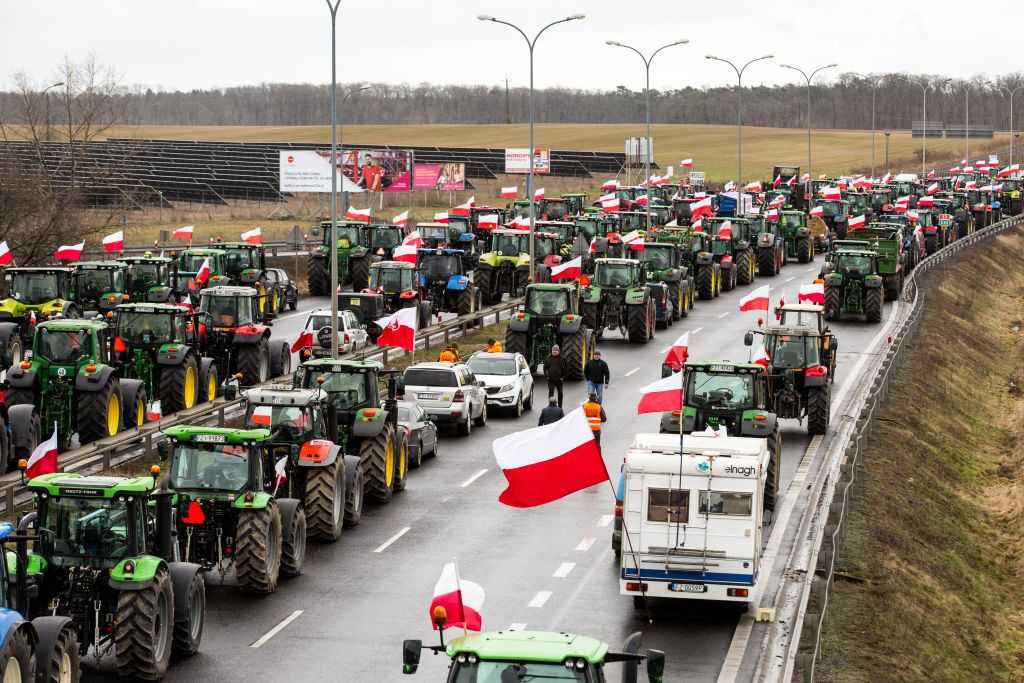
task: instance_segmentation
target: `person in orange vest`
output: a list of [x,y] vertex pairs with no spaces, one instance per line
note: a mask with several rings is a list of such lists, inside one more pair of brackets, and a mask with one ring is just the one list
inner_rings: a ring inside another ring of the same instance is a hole
[[486,351],[488,353],[501,353],[503,350],[502,344],[493,338],[489,338],[487,342]]
[[449,362],[453,363],[457,362],[458,358],[456,354],[453,349],[449,346],[441,351],[438,357],[438,362]]
[[601,434],[601,424],[607,421],[607,417],[600,402],[596,393],[590,393],[588,401],[583,404],[583,410],[595,439],[600,446]]

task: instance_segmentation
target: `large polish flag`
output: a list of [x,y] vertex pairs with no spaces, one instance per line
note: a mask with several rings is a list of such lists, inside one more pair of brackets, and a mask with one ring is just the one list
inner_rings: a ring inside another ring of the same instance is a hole
[[739,309],[741,312],[758,310],[762,310],[767,313],[769,307],[770,289],[770,285],[764,285],[754,290],[743,297],[739,303]]
[[496,460],[508,482],[508,486],[499,497],[499,501],[509,506],[522,508],[543,505],[607,480],[608,476],[600,451],[581,406],[554,423],[510,434],[494,441],[493,449]]
[[469,216],[475,204],[475,197],[470,197],[467,201],[451,209],[449,213],[452,215],[461,216]]
[[637,407],[637,414],[666,412],[680,409],[682,402],[682,379],[680,375],[670,375],[646,386],[641,389],[641,397]]
[[934,206],[934,198],[929,196],[925,196],[918,199],[918,208],[928,208]]
[[850,218],[848,222],[848,231],[852,231],[860,229],[865,227],[866,223],[866,216],[862,214],[857,216]]
[[369,221],[371,217],[371,210],[369,207],[365,209],[358,209],[353,207],[349,207],[346,213],[346,218],[355,221]]
[[211,267],[209,258],[205,258],[193,280],[199,284],[205,284],[211,275]]
[[414,351],[414,345],[417,326],[417,307],[401,308],[392,314],[376,321],[381,331],[377,341],[377,347],[396,346],[410,352]]
[[569,280],[577,278],[582,274],[582,256],[579,256],[569,261],[562,263],[551,268],[550,277],[551,282],[557,282],[564,279]]
[[76,245],[62,245],[56,250],[54,255],[55,259],[65,261],[77,261],[81,259],[82,253],[84,251],[85,241],[83,241]]
[[540,201],[545,199],[545,189],[546,188],[542,187],[535,190],[533,197],[534,201]]
[[261,227],[257,226],[251,230],[241,233],[241,238],[244,242],[257,245],[262,244],[262,234]]
[[424,242],[422,237],[418,230],[414,230],[405,237],[402,243],[403,245],[412,246],[417,248],[422,247]]
[[410,211],[406,210],[395,216],[392,220],[392,224],[399,226],[404,227],[408,225],[409,216],[409,212]]
[[599,198],[603,213],[610,213],[618,211],[620,206],[620,201],[617,195],[613,193],[609,193]]
[[616,190],[618,187],[618,181],[614,179],[609,179],[602,184],[600,188],[603,191]]
[[822,217],[824,214],[824,207],[819,205],[811,208],[808,214],[813,217]]
[[0,266],[6,266],[12,264],[14,259],[13,257],[13,253],[10,249],[6,240],[0,242]]
[[178,239],[191,241],[193,236],[194,226],[191,225],[178,228],[173,232],[172,237],[174,239]]
[[55,422],[53,434],[45,441],[37,445],[28,460],[25,475],[29,479],[45,474],[50,474],[58,471],[58,443],[57,426]]
[[681,368],[688,358],[688,346],[689,332],[685,332],[675,341],[669,349],[665,358],[664,363],[675,369]]
[[705,198],[691,205],[691,220],[695,220],[703,216],[711,216],[713,212],[712,201],[711,197],[705,197]]
[[824,284],[819,282],[801,284],[797,296],[798,303],[808,303],[820,305],[824,305],[825,299]]
[[434,222],[443,224],[447,224],[449,221],[448,212],[436,212],[433,218]]
[[393,252],[393,256],[392,260],[402,262],[417,264],[418,247],[407,244],[402,244],[395,248]]
[[500,196],[503,198],[510,198],[514,199],[518,197],[518,186],[511,186],[507,187],[502,187]]
[[[428,612],[434,629],[463,628],[469,631],[481,631],[482,627],[481,611],[485,598],[484,589],[479,584],[459,578],[456,566],[454,562],[443,565],[442,572],[435,586],[432,600]],[[442,626],[438,624],[435,611],[441,607],[446,615]]]
[[490,230],[497,229],[499,222],[499,215],[495,213],[489,214],[482,214],[477,217],[477,227],[482,230]]
[[118,231],[106,236],[102,240],[102,245],[105,252],[121,252],[124,248],[124,235],[123,231]]

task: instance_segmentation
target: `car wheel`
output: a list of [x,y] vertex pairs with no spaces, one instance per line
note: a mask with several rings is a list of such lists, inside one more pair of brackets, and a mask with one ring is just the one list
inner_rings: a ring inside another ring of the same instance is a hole
[[524,409],[524,402],[523,397],[521,392],[517,398],[517,402],[514,409],[515,411],[515,417],[518,418],[522,416]]
[[486,400],[482,404],[481,411],[480,415],[476,422],[476,426],[481,427],[486,426],[487,420],[487,405]]
[[535,387],[531,386],[530,394],[525,403],[524,407],[526,411],[532,410],[533,406],[533,398],[534,388]]

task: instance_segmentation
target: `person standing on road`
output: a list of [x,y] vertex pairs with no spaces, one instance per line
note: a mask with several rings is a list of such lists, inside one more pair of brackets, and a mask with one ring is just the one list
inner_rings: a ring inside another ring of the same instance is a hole
[[549,404],[541,412],[538,422],[538,426],[543,426],[558,421],[564,417],[563,409],[557,404],[557,400],[553,397],[549,398]]
[[588,394],[592,395],[596,394],[598,401],[603,403],[603,391],[608,385],[610,381],[610,371],[606,362],[602,360],[600,351],[595,351],[592,359],[588,361],[584,367],[584,376],[587,382],[587,390]]
[[560,354],[560,347],[557,345],[553,345],[549,357],[545,360],[544,367],[544,371],[548,384],[548,393],[549,399],[557,392],[557,405],[561,408],[563,400],[564,361]]
[[590,393],[588,401],[583,404],[583,410],[588,422],[594,438],[600,447],[601,435],[601,424],[607,421],[607,417],[600,402],[596,393]]

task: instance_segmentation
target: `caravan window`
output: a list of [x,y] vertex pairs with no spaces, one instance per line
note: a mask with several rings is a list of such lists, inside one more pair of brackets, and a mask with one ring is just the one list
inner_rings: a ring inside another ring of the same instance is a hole
[[648,506],[647,519],[651,522],[688,522],[689,500],[689,491],[676,489],[652,489],[648,489]]
[[752,494],[747,493],[700,491],[699,514],[713,514],[733,516],[750,516],[752,511]]

